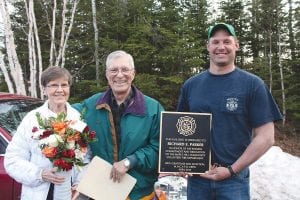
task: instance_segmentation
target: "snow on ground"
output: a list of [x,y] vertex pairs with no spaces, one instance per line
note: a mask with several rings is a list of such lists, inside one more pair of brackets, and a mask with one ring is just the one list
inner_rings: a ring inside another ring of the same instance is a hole
[[300,200],[300,158],[284,152],[277,146],[273,146],[263,156],[250,167],[251,177],[250,187],[252,200]]

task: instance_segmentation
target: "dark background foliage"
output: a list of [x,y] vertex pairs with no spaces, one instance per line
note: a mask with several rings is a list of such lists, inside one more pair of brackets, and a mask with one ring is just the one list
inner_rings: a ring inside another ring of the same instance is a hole
[[[285,86],[284,92],[286,96],[286,119],[288,126],[282,127],[278,123],[278,128],[294,134],[299,132],[300,127],[300,77],[300,15],[299,0],[276,0],[272,1],[260,0],[222,0],[218,1],[194,0],[104,0],[96,1],[97,11],[97,24],[99,31],[100,78],[95,76],[96,68],[94,54],[94,33],[92,17],[91,1],[81,1],[79,4],[75,17],[66,52],[66,60],[65,67],[70,70],[74,78],[70,102],[77,102],[107,88],[107,83],[105,79],[105,59],[108,53],[121,48],[134,56],[137,73],[134,84],[146,94],[159,100],[167,110],[175,111],[181,84],[189,77],[206,69],[208,64],[208,55],[206,50],[207,32],[208,26],[220,21],[230,23],[235,27],[241,46],[236,59],[237,66],[260,76],[269,87],[281,109],[283,108],[280,67],[282,67],[284,77],[283,82]],[[29,80],[29,72],[27,37],[27,19],[23,1],[14,1],[14,14],[11,16],[18,56],[24,72],[25,79]],[[49,65],[50,33],[48,22],[52,20],[52,0],[35,1],[35,13],[39,30],[39,35],[41,43],[44,69]],[[7,90],[3,77],[0,76],[0,91]],[[58,10],[56,26],[58,31],[61,23]],[[57,8],[61,8],[62,1],[58,1]],[[56,31],[58,39],[60,32]]]

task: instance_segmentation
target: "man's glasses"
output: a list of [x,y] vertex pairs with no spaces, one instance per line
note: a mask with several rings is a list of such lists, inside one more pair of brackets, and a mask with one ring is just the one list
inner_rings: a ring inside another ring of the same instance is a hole
[[55,89],[55,90],[59,88],[60,86],[62,89],[66,89],[70,87],[69,84],[52,84],[45,86],[51,89]]
[[134,69],[126,67],[121,67],[123,68],[110,68],[106,70],[112,75],[116,75],[120,72],[125,75],[127,75]]

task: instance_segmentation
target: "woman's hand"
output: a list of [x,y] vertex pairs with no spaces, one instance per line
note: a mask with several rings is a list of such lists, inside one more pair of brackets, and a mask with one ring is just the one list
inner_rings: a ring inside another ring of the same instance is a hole
[[57,168],[54,168],[50,170],[49,169],[45,169],[43,170],[41,175],[43,180],[54,184],[62,184],[65,180],[66,179],[62,176],[60,176],[54,173],[57,171]]

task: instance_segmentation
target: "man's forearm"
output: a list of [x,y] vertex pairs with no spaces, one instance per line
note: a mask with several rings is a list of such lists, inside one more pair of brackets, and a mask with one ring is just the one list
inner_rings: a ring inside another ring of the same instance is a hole
[[269,122],[255,129],[254,130],[254,137],[252,141],[245,151],[244,152],[236,162],[232,164],[232,168],[235,173],[239,172],[250,165],[261,157],[274,143],[274,124],[273,122]]

